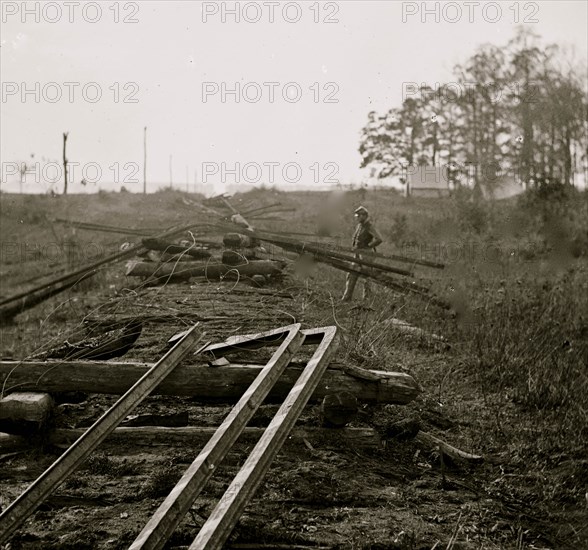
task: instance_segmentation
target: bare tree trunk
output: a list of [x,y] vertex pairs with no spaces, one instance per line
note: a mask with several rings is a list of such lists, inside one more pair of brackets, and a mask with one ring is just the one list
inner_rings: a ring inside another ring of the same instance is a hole
[[565,128],[563,153],[564,157],[564,184],[569,185],[571,182],[572,162],[571,151],[571,133],[569,125]]
[[474,157],[474,186],[473,184],[474,197],[476,200],[480,198],[479,165],[480,158],[479,145],[478,118],[476,99],[474,96],[472,104],[473,139]]
[[64,132],[63,135],[63,156],[64,178],[64,189],[63,194],[65,195],[67,194],[68,184],[67,161],[66,154],[66,144],[68,136],[68,132]]

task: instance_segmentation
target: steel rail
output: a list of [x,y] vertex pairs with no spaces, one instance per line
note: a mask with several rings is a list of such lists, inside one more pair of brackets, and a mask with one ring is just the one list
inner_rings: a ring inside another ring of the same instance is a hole
[[244,509],[256,490],[270,466],[326,369],[329,362],[337,347],[336,336],[336,327],[326,327],[309,331],[315,334],[322,332],[323,338],[317,349],[292,389],[237,475],[234,479],[190,546],[189,550],[205,550],[220,549],[228,538]]
[[[304,341],[304,337],[300,330],[300,324],[294,324],[261,334],[265,337],[278,336],[284,337],[283,341],[271,358],[208,442],[146,525],[130,547],[131,550],[162,548],[188,511],[219,464],[225,457],[244,429],[248,422],[262,403]],[[251,336],[253,340],[260,338],[258,334]]]

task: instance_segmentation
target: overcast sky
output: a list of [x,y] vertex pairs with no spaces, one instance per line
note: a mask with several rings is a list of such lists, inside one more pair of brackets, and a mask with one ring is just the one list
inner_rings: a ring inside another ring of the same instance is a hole
[[[2,189],[19,190],[15,177],[10,175],[16,161],[40,162],[36,169],[40,178],[61,179],[54,189],[62,190],[61,176],[48,161],[62,162],[62,132],[68,131],[67,157],[74,165],[72,192],[125,187],[138,192],[143,186],[143,127],[147,127],[147,189],[152,192],[170,182],[170,154],[174,186],[186,188],[186,170],[191,191],[195,180],[208,182],[207,193],[222,190],[222,176],[227,184],[293,183],[305,187],[339,182],[359,182],[366,172],[359,169],[358,136],[370,110],[384,111],[401,103],[404,82],[434,83],[452,81],[451,68],[468,57],[481,42],[503,45],[513,36],[517,20],[550,41],[567,47],[586,64],[588,7],[587,1],[493,2],[465,2],[427,2],[430,13],[423,13],[423,2],[375,1],[329,2],[290,2],[287,10],[264,2],[108,2],[84,3],[26,2],[31,12],[23,15],[23,2],[2,2],[1,71],[2,84],[1,125]],[[45,191],[48,181],[35,185],[36,174],[27,175],[25,190]],[[241,10],[239,23],[230,11],[237,4]],[[240,83],[239,96],[220,93],[235,88]],[[82,176],[98,181],[81,187]],[[24,86],[31,92],[22,96]]]

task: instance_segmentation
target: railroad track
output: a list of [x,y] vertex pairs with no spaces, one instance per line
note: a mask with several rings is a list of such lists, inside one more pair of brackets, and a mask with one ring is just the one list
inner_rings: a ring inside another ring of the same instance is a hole
[[[336,328],[330,327],[301,331],[299,323],[265,332],[246,336],[233,337],[220,344],[203,344],[195,353],[211,352],[218,356],[231,351],[278,343],[278,348],[247,390],[185,472],[183,476],[134,541],[130,548],[162,548],[177,527],[222,461],[226,456],[249,421],[302,345],[316,344],[316,350],[270,424],[197,535],[190,548],[221,548],[235,526],[246,505],[252,497],[325,371],[337,348]],[[205,336],[195,324],[183,337],[56,461],[0,515],[0,544],[10,539],[26,520],[50,495],[151,392]]]

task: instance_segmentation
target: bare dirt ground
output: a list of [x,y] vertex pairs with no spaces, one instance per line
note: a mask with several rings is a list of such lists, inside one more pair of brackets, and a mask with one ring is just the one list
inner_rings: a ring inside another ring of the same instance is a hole
[[[87,282],[18,316],[16,325],[2,328],[2,358],[21,358],[51,342],[63,342],[88,315],[131,316],[157,313],[166,320],[146,323],[139,341],[124,359],[154,362],[163,355],[168,338],[199,320],[208,340],[221,341],[231,335],[256,332],[300,321],[304,328],[336,324],[343,339],[336,360],[367,368],[407,372],[417,380],[424,391],[410,406],[364,405],[352,426],[384,429],[391,421],[417,418],[425,430],[466,451],[484,455],[483,465],[451,464],[413,442],[390,440],[378,449],[349,448],[344,442],[331,440],[311,445],[292,440],[283,447],[227,544],[227,548],[454,549],[588,548],[586,492],[588,479],[585,431],[558,453],[547,447],[544,454],[524,446],[529,439],[547,438],[545,425],[538,426],[534,412],[490,392],[481,392],[465,367],[459,342],[437,343],[384,328],[384,318],[399,316],[435,332],[450,330],[453,318],[418,300],[376,287],[372,304],[338,304],[345,278],[323,266],[310,279],[292,270],[282,279],[260,290],[240,281],[201,281],[147,288],[133,288],[139,281],[125,279],[123,265],[115,265]],[[22,527],[4,549],[127,548],[196,455],[200,446],[174,443],[151,446],[105,442]],[[110,194],[94,197],[42,198],[2,197],[2,296],[27,288],[27,279],[72,265],[72,259],[48,247],[68,239],[82,251],[73,263],[85,263],[92,249],[113,252],[127,238],[68,229],[48,221],[46,216],[142,227],[167,227],[189,217],[190,209],[175,194],[144,197]],[[0,455],[0,506],[6,507],[60,455],[64,448],[40,444],[25,453]],[[166,547],[187,547],[254,445],[241,441],[228,456]],[[148,397],[134,414],[188,412],[190,426],[218,426],[230,407],[203,405],[190,398]],[[53,423],[58,427],[88,427],[117,397],[91,394],[58,405]],[[320,426],[318,406],[308,405],[297,426]],[[249,425],[266,426],[277,407],[264,404]],[[242,360],[261,362],[261,356],[243,351]],[[292,197],[292,203],[298,207],[306,198]],[[38,255],[32,249],[40,243],[45,246]]]

